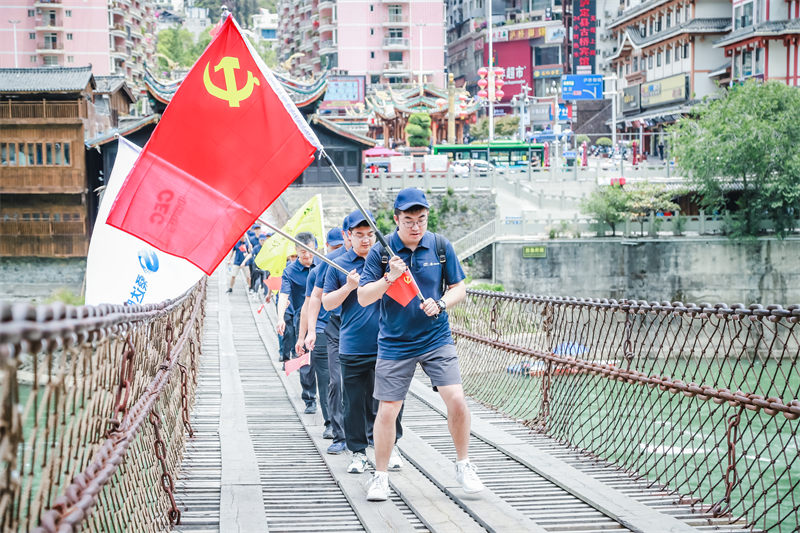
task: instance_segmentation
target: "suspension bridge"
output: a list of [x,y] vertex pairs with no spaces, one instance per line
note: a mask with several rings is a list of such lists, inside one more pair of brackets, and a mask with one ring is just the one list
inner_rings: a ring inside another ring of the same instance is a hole
[[296,373],[286,377],[278,361],[274,306],[250,300],[241,284],[231,296],[217,274],[177,299],[156,305],[83,307],[0,305],[0,519],[3,531],[459,531],[597,532],[602,531],[797,531],[800,516],[798,442],[800,347],[797,327],[800,307],[722,305],[554,298],[470,291],[466,302],[452,311],[451,320],[472,415],[470,455],[488,489],[476,495],[465,494],[456,483],[444,405],[421,373],[415,377],[405,409],[403,438],[397,443],[406,465],[389,476],[393,496],[385,503],[366,502],[363,486],[369,475],[346,474],[347,456],[326,454],[321,414],[305,415]]

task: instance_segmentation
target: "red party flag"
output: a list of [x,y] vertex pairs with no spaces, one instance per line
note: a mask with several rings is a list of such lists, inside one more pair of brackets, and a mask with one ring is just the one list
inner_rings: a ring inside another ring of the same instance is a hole
[[307,351],[306,353],[296,358],[285,361],[284,366],[286,376],[304,366],[310,364],[310,355]]
[[387,295],[399,303],[403,307],[407,306],[410,301],[416,297],[419,292],[419,289],[410,272],[406,271],[402,276],[394,281],[386,292]]
[[269,290],[274,291],[279,291],[281,287],[282,278],[279,276],[269,276],[269,278],[264,281]]
[[321,144],[270,70],[245,39],[233,18],[229,15],[213,40],[182,82],[116,198],[107,220],[109,224],[135,236],[163,251],[186,259],[207,273],[211,274],[242,234],[312,161]]

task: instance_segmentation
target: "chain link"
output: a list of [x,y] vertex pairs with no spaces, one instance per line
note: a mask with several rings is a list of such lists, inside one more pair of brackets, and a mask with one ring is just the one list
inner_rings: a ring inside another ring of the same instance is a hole
[[161,483],[163,488],[169,499],[171,507],[167,512],[168,517],[172,526],[179,525],[181,516],[174,495],[174,484],[172,476],[169,472],[166,459],[167,454],[166,445],[161,437],[160,429],[162,424],[161,419],[154,406],[150,412],[149,417],[149,421],[153,427],[154,437],[154,446],[155,454],[161,466]]

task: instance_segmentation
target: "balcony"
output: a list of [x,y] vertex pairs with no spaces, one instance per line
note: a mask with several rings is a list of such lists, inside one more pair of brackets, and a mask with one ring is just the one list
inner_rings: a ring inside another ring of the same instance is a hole
[[409,68],[408,63],[404,61],[389,61],[384,64],[383,71],[385,73],[409,73]]
[[37,54],[64,54],[64,48],[62,43],[49,43],[45,42],[43,43],[37,43],[37,47],[36,50]]
[[319,54],[324,55],[338,52],[337,43],[332,40],[324,40],[320,42]]
[[408,16],[404,15],[389,15],[387,20],[382,22],[382,26],[386,27],[387,26],[409,26],[409,20]]
[[86,189],[86,177],[83,171],[79,169],[35,166],[31,167],[25,167],[3,166],[3,181],[0,185],[0,193],[7,194],[50,194],[54,193],[71,194],[82,194]]
[[[85,257],[88,252],[88,239],[85,233],[81,235],[30,235],[26,234],[14,235],[5,235],[5,227],[0,232],[0,256],[7,257],[26,257],[30,256],[39,257]],[[0,222],[4,226],[11,223]]]
[[323,18],[320,20],[319,31],[321,33],[334,31],[337,27],[337,23],[336,19],[327,18]]
[[8,100],[0,103],[0,120],[32,119],[71,118],[75,119],[86,118],[86,112],[85,103],[83,106],[81,101],[65,101],[61,102],[45,101],[14,101]]
[[111,36],[116,37],[127,38],[127,30],[122,24],[116,24],[110,28],[110,32]]
[[35,8],[46,9],[51,9],[64,8],[62,0],[37,0],[33,3]]
[[318,5],[318,8],[319,12],[327,11],[332,10],[335,4],[335,2],[331,0],[321,0]]
[[41,20],[37,20],[35,28],[35,31],[40,32],[64,32],[63,22],[60,21],[52,22]]
[[401,37],[385,37],[383,40],[383,48],[396,50],[397,49],[409,49],[410,45],[409,43],[409,39]]

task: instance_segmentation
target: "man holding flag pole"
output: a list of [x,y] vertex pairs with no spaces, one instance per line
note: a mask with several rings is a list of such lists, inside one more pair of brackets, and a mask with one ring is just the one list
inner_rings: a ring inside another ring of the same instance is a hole
[[[386,501],[389,493],[387,468],[395,439],[395,421],[401,409],[418,362],[426,373],[446,404],[448,425],[456,450],[456,478],[466,493],[477,493],[484,488],[469,458],[470,414],[464,395],[456,352],[450,330],[446,312],[466,297],[465,276],[451,243],[427,230],[429,205],[423,191],[410,187],[399,192],[394,205],[397,230],[386,239],[394,256],[381,245],[374,246],[367,257],[359,280],[358,301],[364,307],[380,301],[378,357],[375,369],[375,397],[380,403],[374,429],[376,472],[368,486],[367,499],[371,501]],[[409,305],[415,295],[421,293],[424,299],[421,303]]]

